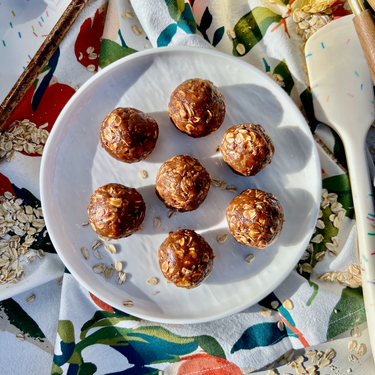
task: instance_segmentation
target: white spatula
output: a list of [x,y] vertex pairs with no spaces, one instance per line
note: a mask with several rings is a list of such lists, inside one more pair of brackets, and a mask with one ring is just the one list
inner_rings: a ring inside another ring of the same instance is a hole
[[362,273],[362,280],[369,333],[372,345],[372,351],[375,359],[375,230],[373,193],[369,175],[365,146],[365,141],[368,130],[375,117],[374,105],[373,82],[352,21],[353,16],[346,16],[327,25],[311,36],[306,44],[305,53],[311,88],[313,95],[313,102],[316,118],[322,122],[332,127],[340,136],[344,144],[349,171],[356,218]]

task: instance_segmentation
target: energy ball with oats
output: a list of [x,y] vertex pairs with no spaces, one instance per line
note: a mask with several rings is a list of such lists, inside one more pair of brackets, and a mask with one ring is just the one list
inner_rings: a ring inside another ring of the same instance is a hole
[[138,162],[147,158],[151,153],[155,147],[158,138],[159,130],[157,122],[149,115],[139,110],[132,108],[116,108],[108,114],[101,125],[100,136],[101,145],[108,153],[111,156],[117,160],[127,163],[131,163]]
[[204,238],[198,234],[194,230],[182,229],[175,232],[170,232],[168,237],[161,245],[158,251],[158,259],[160,268],[165,278],[174,283],[177,287],[181,287],[189,289],[197,287],[206,279],[213,269],[213,259],[215,257],[211,248]]
[[270,193],[255,189],[248,189],[233,199],[227,208],[226,212],[226,216],[230,231],[236,240],[240,243],[258,249],[263,249],[276,241],[282,230],[284,218],[283,209],[278,199]]
[[231,168],[235,173],[245,176],[254,176],[271,162],[274,154],[274,146],[271,139],[265,130],[261,125],[249,124],[240,124],[232,127],[225,132],[221,145],[221,153],[224,160]]
[[90,200],[87,210],[89,221],[92,227],[97,234],[106,237],[117,239],[130,236],[138,230],[144,219],[146,207],[143,199],[141,195],[136,189],[115,183],[110,183],[95,190]]
[[187,80],[178,86],[171,95],[169,105],[169,115],[171,120],[178,130],[187,134],[192,137],[197,138],[206,136],[215,131],[220,127],[224,120],[225,114],[225,99],[223,95],[213,83],[207,80],[197,78]]
[[207,196],[210,186],[210,176],[204,167],[200,164],[198,160],[187,155],[178,155],[171,158],[164,163],[157,172],[156,183],[156,195],[162,200],[166,207],[179,212],[184,212],[196,210],[200,206]]

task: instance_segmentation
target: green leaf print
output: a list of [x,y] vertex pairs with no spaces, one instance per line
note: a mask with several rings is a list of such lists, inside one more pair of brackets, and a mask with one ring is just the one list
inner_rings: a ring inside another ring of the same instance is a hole
[[334,155],[341,164],[347,169],[347,164],[344,146],[342,141],[338,134],[332,129],[330,129],[334,138],[334,147],[333,151]]
[[234,56],[240,56],[236,49],[237,45],[241,43],[245,48],[245,55],[260,41],[266,33],[270,25],[274,23],[278,23],[282,18],[281,16],[273,12],[269,9],[265,7],[255,7],[254,9],[242,17],[237,23],[234,28],[234,30],[236,37],[233,41],[233,52],[232,52]]
[[124,47],[111,40],[107,39],[103,39],[101,43],[100,53],[99,68],[103,68],[123,57],[127,56],[133,53],[138,52],[130,47]]
[[36,339],[41,342],[48,341],[38,325],[22,308],[17,302],[11,298],[6,300],[0,301],[0,320],[7,319],[11,325],[17,328],[26,336]]
[[300,95],[300,99],[301,101],[308,120],[308,123],[310,127],[312,132],[314,132],[317,126],[320,122],[315,117],[313,105],[311,89],[307,88]]
[[346,216],[353,219],[354,213],[354,207],[352,198],[351,191],[349,176],[345,173],[340,175],[330,177],[323,180],[323,188],[327,189],[329,193],[336,193],[338,196],[337,201],[341,203],[346,211]]
[[291,73],[288,67],[285,62],[285,60],[282,60],[275,68],[273,74],[278,74],[282,76],[284,80],[284,87],[282,87],[285,92],[286,92],[289,96],[294,86],[294,81]]
[[172,19],[173,19],[176,21],[178,21],[179,20],[181,15],[185,8],[185,1],[183,0],[165,0],[168,8],[169,13]]
[[366,320],[362,289],[361,287],[353,289],[348,287],[343,289],[341,297],[331,315],[327,332],[327,340],[328,340],[366,321]]
[[92,319],[85,323],[82,328],[80,338],[81,340],[85,339],[87,334],[90,329],[94,328],[110,326],[114,326],[121,321],[131,320],[132,321],[139,320],[141,319],[131,316],[124,316],[124,314],[120,314],[103,311],[97,311]]
[[316,232],[312,235],[314,237],[319,234],[323,235],[323,240],[319,244],[313,243],[313,252],[311,257],[309,261],[312,267],[314,268],[317,262],[316,258],[316,254],[323,251],[327,251],[325,244],[332,242],[331,238],[337,236],[338,232],[338,229],[334,227],[332,222],[329,219],[329,217],[332,213],[329,206],[322,210],[323,215],[320,219],[325,223],[325,228],[321,229],[317,228]]
[[203,349],[204,351],[213,356],[220,357],[226,359],[226,356],[224,351],[220,345],[215,338],[207,335],[203,335],[199,336],[196,336],[195,339],[199,347]]

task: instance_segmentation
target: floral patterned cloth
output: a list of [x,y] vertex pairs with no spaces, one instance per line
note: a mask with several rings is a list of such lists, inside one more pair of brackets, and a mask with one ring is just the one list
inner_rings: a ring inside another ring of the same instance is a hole
[[[13,115],[11,120],[28,118],[38,125],[48,122],[51,128],[60,111],[77,89],[95,73],[118,59],[145,49],[173,45],[187,45],[215,49],[236,56],[272,76],[305,112],[316,138],[322,167],[323,189],[320,217],[310,245],[296,268],[276,290],[257,304],[240,313],[210,323],[186,325],[158,324],[140,319],[117,310],[101,301],[82,287],[66,269],[62,289],[53,281],[31,291],[41,296],[45,304],[37,306],[23,302],[27,293],[0,302],[0,335],[6,335],[7,340],[0,340],[0,351],[14,357],[22,350],[25,364],[33,363],[37,357],[41,365],[30,368],[18,363],[17,368],[0,358],[2,368],[13,374],[42,374],[50,367],[53,355],[52,374],[158,374],[161,369],[166,374],[247,374],[277,359],[289,350],[306,347],[323,342],[365,321],[362,290],[355,278],[359,263],[357,253],[354,213],[342,144],[336,134],[324,125],[318,123],[313,116],[311,94],[305,82],[304,57],[300,50],[302,41],[296,30],[288,1],[246,0],[189,0],[133,0],[131,5],[127,0],[91,0],[83,11],[47,66],[49,73],[40,77],[41,84],[33,86]],[[288,311],[281,303],[289,298],[295,307]],[[24,333],[26,342],[17,341],[14,336],[20,332]],[[262,314],[264,308],[271,313]],[[27,161],[23,167],[27,173]],[[57,90],[63,94],[54,95]]]

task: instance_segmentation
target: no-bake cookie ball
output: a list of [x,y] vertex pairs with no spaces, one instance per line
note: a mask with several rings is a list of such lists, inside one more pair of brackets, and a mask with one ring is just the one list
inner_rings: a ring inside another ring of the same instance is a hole
[[194,230],[182,229],[175,232],[171,232],[165,241],[161,245],[158,251],[158,259],[160,268],[165,278],[174,283],[177,287],[181,287],[189,289],[197,287],[206,279],[213,269],[213,259],[215,257],[211,248],[204,238],[198,234]]
[[106,237],[117,239],[130,236],[138,230],[144,220],[146,207],[143,199],[141,195],[136,189],[115,183],[110,183],[95,190],[91,197],[87,210],[89,221],[92,227],[97,234]]
[[155,147],[158,138],[159,130],[157,122],[149,115],[139,110],[132,108],[116,108],[108,114],[101,125],[100,134],[100,141],[101,145],[108,153],[111,156],[117,160],[127,163],[131,163],[138,162],[147,158],[151,153]]
[[255,189],[248,189],[233,199],[227,208],[226,215],[229,228],[235,239],[240,243],[258,249],[263,249],[276,241],[282,230],[284,218],[283,209],[278,199],[270,193]]
[[204,167],[200,164],[198,160],[187,155],[178,155],[167,160],[158,170],[156,180],[156,195],[162,200],[166,207],[179,212],[184,212],[196,210],[204,201],[208,193],[210,186],[210,176]]
[[213,83],[207,80],[197,78],[187,80],[178,86],[171,95],[169,105],[169,115],[171,120],[178,130],[187,134],[192,137],[197,138],[203,137],[208,135],[215,131],[220,127],[224,120],[225,114],[225,99],[223,95]]
[[232,127],[225,132],[221,145],[221,153],[224,160],[232,169],[237,174],[245,176],[254,176],[270,163],[271,163],[274,153],[274,146],[271,139],[265,130],[261,125],[249,124],[240,124]]

